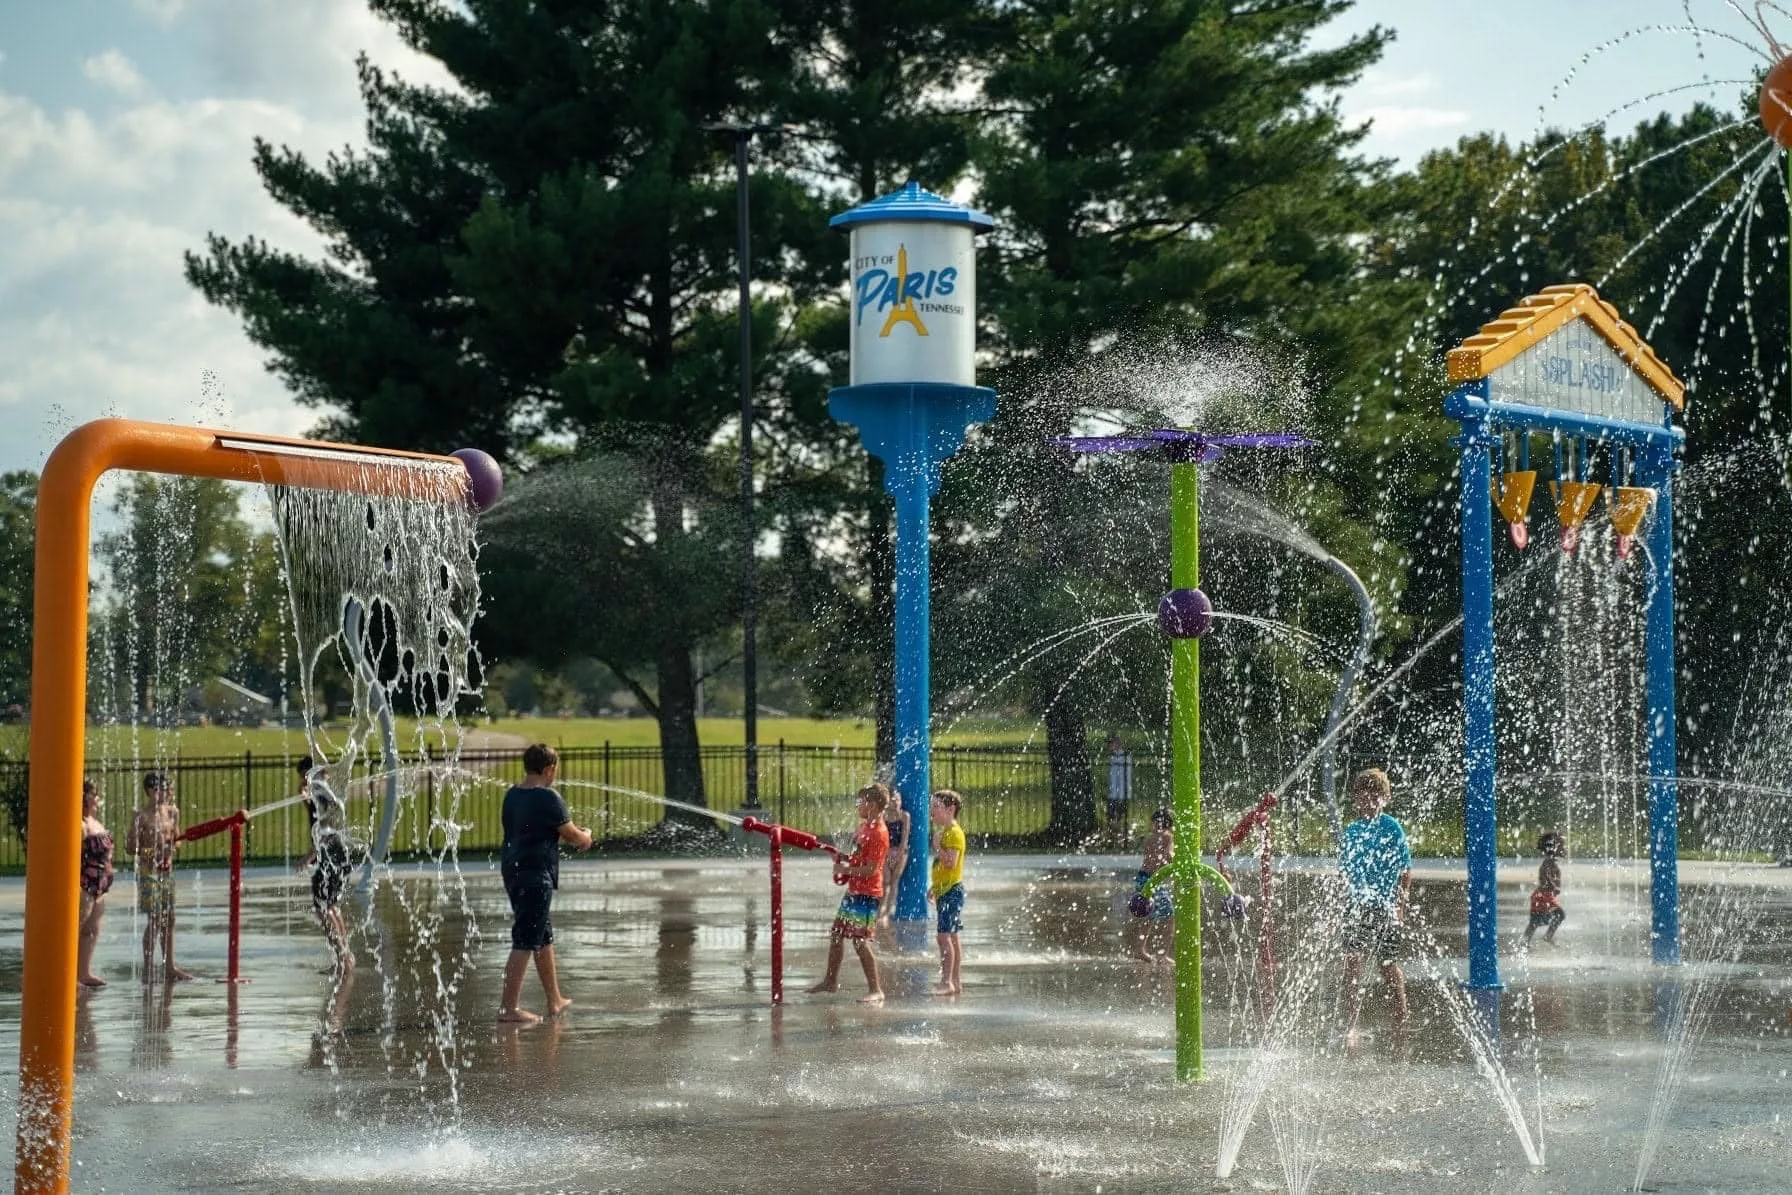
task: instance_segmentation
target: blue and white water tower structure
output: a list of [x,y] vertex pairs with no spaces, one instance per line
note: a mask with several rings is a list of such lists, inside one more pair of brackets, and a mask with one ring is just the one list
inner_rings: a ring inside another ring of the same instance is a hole
[[837,420],[857,426],[865,449],[884,463],[884,484],[894,503],[895,567],[895,786],[910,813],[912,827],[896,907],[898,942],[908,950],[925,944],[929,874],[930,714],[930,498],[939,488],[941,464],[962,446],[968,426],[994,416],[996,392],[975,384],[976,298],[975,236],[993,227],[993,218],[928,192],[912,181],[900,190],[836,215],[829,223],[851,235],[851,385],[832,390],[828,409]]

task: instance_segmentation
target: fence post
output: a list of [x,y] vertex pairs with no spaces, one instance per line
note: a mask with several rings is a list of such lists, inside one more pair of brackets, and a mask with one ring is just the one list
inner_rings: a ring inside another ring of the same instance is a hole
[[[243,759],[243,765],[244,793],[240,808],[247,810],[251,807],[253,784],[253,759],[251,750],[245,749]],[[246,839],[250,833],[249,826],[246,824],[240,828],[240,836],[245,842],[239,845],[239,854],[241,849],[246,849]],[[238,861],[240,872],[240,857]]]
[[958,774],[957,770],[958,760],[958,749],[955,745],[948,748],[949,778],[948,787],[954,791],[958,791]]
[[432,848],[433,830],[436,819],[436,778],[434,768],[426,766],[426,806],[427,814],[424,828],[423,851],[427,854]]
[[604,839],[610,838],[611,822],[611,804],[612,794],[609,787],[612,783],[611,772],[611,741],[606,739],[603,745],[603,759],[602,766],[604,790],[604,806],[603,813]]

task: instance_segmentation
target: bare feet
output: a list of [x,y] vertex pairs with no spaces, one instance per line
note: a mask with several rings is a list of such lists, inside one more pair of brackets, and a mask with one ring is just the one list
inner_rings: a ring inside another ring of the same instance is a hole
[[859,998],[857,1003],[870,1006],[880,1006],[884,1004],[885,1000],[884,994],[880,991],[875,992],[871,992],[864,996]]
[[78,982],[81,986],[92,989],[97,989],[107,987],[107,982],[95,976],[84,976],[79,978]]
[[1135,950],[1131,956],[1133,960],[1146,963],[1153,963],[1156,957],[1142,950]]
[[808,988],[806,992],[810,994],[831,993],[838,991],[838,987],[837,982],[824,980]]
[[165,969],[164,980],[169,983],[188,982],[194,979],[193,974],[175,966],[170,965]]
[[533,1025],[540,1022],[541,1017],[531,1012],[519,1008],[517,1009],[501,1009],[497,1017],[498,1023],[510,1023],[526,1025]]
[[558,1016],[573,1004],[572,998],[562,996],[557,1000],[552,1002],[547,1015],[551,1017]]
[[953,997],[962,995],[962,988],[949,985],[943,983],[934,985],[930,993],[937,997]]

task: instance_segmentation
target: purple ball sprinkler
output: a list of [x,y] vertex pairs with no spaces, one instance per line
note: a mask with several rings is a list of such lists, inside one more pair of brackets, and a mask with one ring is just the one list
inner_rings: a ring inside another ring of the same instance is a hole
[[453,451],[451,456],[461,461],[468,475],[468,503],[475,513],[483,512],[498,502],[503,491],[503,476],[500,466],[490,454],[475,448],[465,448]]
[[1160,599],[1157,615],[1158,626],[1166,636],[1179,639],[1201,637],[1211,629],[1214,619],[1214,607],[1206,594],[1198,588],[1177,588],[1169,591]]

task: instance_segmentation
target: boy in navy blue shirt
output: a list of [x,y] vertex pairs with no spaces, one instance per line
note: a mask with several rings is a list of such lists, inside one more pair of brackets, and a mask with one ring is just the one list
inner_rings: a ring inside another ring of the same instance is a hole
[[1374,956],[1394,1003],[1393,1021],[1396,1034],[1403,1033],[1409,1018],[1405,984],[1398,962],[1402,925],[1410,887],[1410,851],[1403,826],[1383,809],[1391,798],[1391,783],[1382,769],[1367,769],[1354,776],[1350,790],[1359,819],[1344,826],[1340,848],[1340,866],[1348,890],[1343,925],[1344,972],[1341,1001],[1348,1010],[1346,1042],[1355,1044],[1363,996],[1361,974],[1364,955]]
[[581,851],[591,848],[592,834],[573,823],[560,795],[554,788],[558,763],[557,753],[545,744],[533,744],[523,752],[525,779],[507,791],[502,807],[504,838],[501,854],[501,871],[513,914],[511,950],[505,964],[499,1021],[533,1025],[542,1018],[520,1007],[521,989],[531,957],[541,982],[549,1016],[557,1016],[573,1002],[559,990],[550,913],[553,894],[557,887],[559,847],[562,843]]

